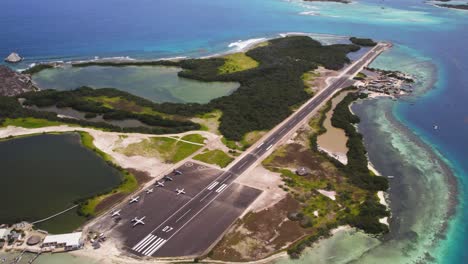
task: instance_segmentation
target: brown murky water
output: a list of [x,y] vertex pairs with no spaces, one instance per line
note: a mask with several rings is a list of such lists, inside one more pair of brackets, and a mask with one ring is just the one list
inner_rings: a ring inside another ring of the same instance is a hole
[[331,122],[331,118],[334,111],[333,111],[337,104],[344,99],[344,98],[350,91],[346,91],[339,94],[339,95],[332,99],[332,109],[327,112],[325,121],[324,122],[324,127],[326,128],[327,132],[321,135],[317,138],[317,142],[320,147],[330,152],[335,153],[346,154],[348,150],[347,145],[346,147],[347,138],[343,129],[340,129],[332,126]]

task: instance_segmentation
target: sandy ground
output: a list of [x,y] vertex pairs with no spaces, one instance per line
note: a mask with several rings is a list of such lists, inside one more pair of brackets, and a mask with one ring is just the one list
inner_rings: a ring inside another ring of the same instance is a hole
[[[124,168],[131,168],[146,172],[152,177],[157,177],[174,165],[172,164],[167,164],[162,162],[155,157],[150,158],[141,156],[128,156],[114,151],[114,149],[120,148],[124,148],[130,144],[140,142],[151,137],[155,137],[156,135],[133,133],[128,133],[106,132],[89,128],[73,127],[63,125],[61,126],[54,126],[41,128],[31,129],[10,126],[0,129],[0,138],[6,138],[10,136],[18,136],[36,134],[58,132],[64,132],[83,131],[89,133],[94,139],[94,144],[97,148],[110,155],[117,164]],[[212,147],[219,147],[224,146],[220,140],[220,136],[204,131],[191,131],[186,133],[165,135],[163,137],[171,137],[176,136],[181,137],[187,134],[200,134],[206,138],[206,144]]]
[[338,71],[329,70],[321,66],[314,70],[313,72],[320,75],[321,76],[316,77],[312,80],[308,82],[308,85],[313,88],[312,89],[313,92],[318,92],[325,88],[328,84],[327,81],[329,77],[335,77],[339,75]]
[[339,161],[343,164],[346,165],[347,163],[347,157],[345,153],[338,153],[332,152],[319,146],[318,145],[318,150],[322,152],[324,152],[329,155],[329,156],[334,158]]
[[237,178],[235,182],[255,188],[263,190],[263,192],[250,207],[248,211],[258,212],[272,206],[287,196],[287,192],[280,188],[279,187],[283,182],[281,178],[281,174],[269,171],[259,164],[258,166],[248,173],[246,173]]

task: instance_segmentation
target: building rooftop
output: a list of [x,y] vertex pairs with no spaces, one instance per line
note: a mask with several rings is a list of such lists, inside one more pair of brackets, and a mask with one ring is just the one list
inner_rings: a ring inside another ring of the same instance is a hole
[[47,235],[43,242],[45,244],[49,243],[66,244],[67,246],[71,246],[80,245],[81,243],[82,232],[77,232],[73,233],[64,234],[56,235]]

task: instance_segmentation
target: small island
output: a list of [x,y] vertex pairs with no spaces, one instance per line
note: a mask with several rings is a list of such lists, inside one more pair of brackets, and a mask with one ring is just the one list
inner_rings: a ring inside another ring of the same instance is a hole
[[[106,246],[112,257],[137,253],[155,257],[153,248],[143,249],[140,234],[133,232],[135,225],[154,224],[156,216],[151,213],[179,205],[170,203],[187,192],[197,196],[207,189],[220,194],[228,185],[222,185],[214,179],[237,167],[236,182],[228,188],[237,188],[238,200],[229,202],[222,212],[231,217],[216,224],[218,230],[202,233],[208,236],[197,250],[180,243],[186,256],[224,261],[243,261],[258,260],[285,250],[291,257],[297,258],[304,249],[320,239],[332,235],[337,228],[352,228],[377,236],[387,233],[389,212],[383,194],[388,188],[388,181],[373,170],[369,163],[362,136],[355,128],[360,119],[350,111],[350,104],[368,97],[366,90],[352,86],[320,99],[323,107],[314,106],[313,112],[303,112],[300,107],[311,105],[316,94],[323,94],[330,91],[329,77],[338,77],[343,69],[354,77],[358,72],[355,67],[344,67],[351,64],[364,67],[391,45],[387,43],[377,43],[370,39],[352,38],[350,44],[325,45],[307,36],[288,36],[262,42],[245,51],[208,58],[152,61],[95,61],[72,63],[71,67],[96,67],[155,66],[180,67],[179,76],[203,82],[238,82],[241,86],[231,94],[214,99],[207,103],[159,103],[113,88],[78,87],[72,90],[52,90],[32,91],[0,97],[0,119],[3,138],[48,133],[77,133],[83,146],[91,150],[122,175],[120,182],[113,187],[76,200],[73,208],[80,216],[89,220],[76,236],[76,243],[61,249],[48,247],[60,242],[60,237],[39,235],[34,228],[25,229],[20,238],[39,236],[43,242],[33,248],[39,252],[58,252],[64,250],[84,249],[85,254]],[[346,161],[335,158],[316,139],[327,131],[324,124],[331,111],[330,123],[345,132]],[[406,77],[401,73],[367,69],[353,82],[370,83],[367,90],[375,79],[383,78],[386,82]],[[26,70],[23,76],[30,76],[62,65],[44,63]],[[350,61],[347,54],[361,50],[361,46],[373,46],[363,60]],[[299,123],[290,125],[289,134],[281,135],[283,123],[293,114],[300,117]],[[243,159],[257,149],[264,150],[257,163],[246,165]],[[6,246],[10,250],[23,250],[27,245],[17,246],[20,241],[14,239]],[[271,144],[269,131],[286,140]],[[14,223],[8,223],[8,230],[16,231]],[[169,192],[155,191],[167,185]],[[186,215],[177,216],[176,223]],[[158,203],[149,202],[156,196]],[[193,181],[182,186],[181,181]],[[261,250],[251,245],[263,245]],[[184,180],[182,174],[192,175]],[[336,104],[330,101],[341,98]],[[231,208],[231,203],[240,207]]]
[[9,55],[9,56],[5,58],[5,61],[11,63],[17,63],[23,60],[23,58],[19,56],[19,54],[14,52]]
[[363,46],[372,47],[378,44],[371,39],[367,38],[362,38],[352,37],[349,39],[353,44]]
[[[437,0],[435,1],[428,1],[427,3],[438,7],[445,8],[460,10],[468,10],[468,2],[464,4],[459,1],[445,0]],[[452,2],[456,2],[457,3],[452,3]]]

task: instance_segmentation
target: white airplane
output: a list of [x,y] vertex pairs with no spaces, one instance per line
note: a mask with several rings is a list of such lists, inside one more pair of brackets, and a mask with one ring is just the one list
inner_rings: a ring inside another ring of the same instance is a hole
[[178,196],[180,194],[184,194],[187,193],[183,190],[185,189],[178,189],[178,188],[175,190]]
[[117,211],[113,211],[111,215],[111,217],[120,216],[120,214],[121,210],[115,210]]
[[133,203],[140,201],[139,200],[139,196],[135,197],[132,197],[129,202],[130,204]]
[[159,187],[164,187],[164,182],[162,181],[157,181],[156,186]]
[[135,223],[133,225],[133,227],[134,227],[139,224],[145,225],[146,224],[142,221],[145,219],[145,216],[139,219],[136,217],[131,220],[131,222]]
[[179,170],[173,170],[173,173],[176,175],[182,175],[183,173]]
[[154,189],[152,187],[151,189],[147,189],[146,192],[148,194],[152,193]]

